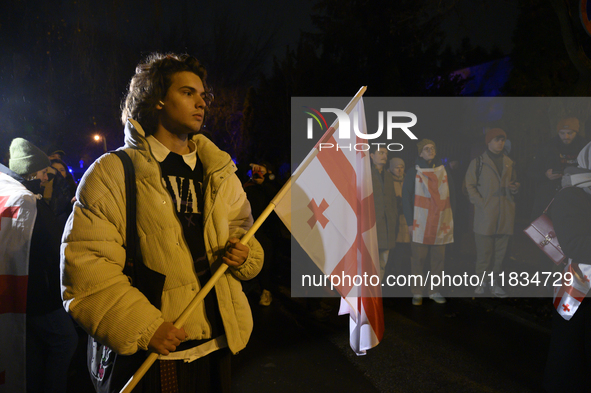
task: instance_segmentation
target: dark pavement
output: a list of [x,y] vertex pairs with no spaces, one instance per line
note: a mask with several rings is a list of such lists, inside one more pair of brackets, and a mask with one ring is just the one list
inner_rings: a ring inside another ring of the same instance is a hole
[[269,308],[252,304],[256,327],[248,347],[233,359],[233,385],[236,392],[451,392],[539,392],[549,343],[549,328],[545,322],[536,321],[534,316],[517,310],[505,300],[493,299],[451,299],[443,306],[426,299],[421,307],[413,306],[408,298],[384,299],[384,307],[386,330],[382,342],[364,356],[357,357],[350,348],[348,340],[348,316],[337,316],[338,298],[325,301],[336,308],[330,312],[313,313],[306,305],[318,302],[313,299],[295,299],[279,298]]
[[[350,348],[348,340],[348,316],[337,316],[339,299],[293,299],[277,294],[270,307],[258,306],[258,296],[253,292],[250,296],[255,326],[248,347],[233,358],[233,392],[245,393],[256,392],[455,392],[540,392],[550,334],[547,321],[537,319],[535,315],[517,308],[507,299],[466,299],[450,298],[444,306],[425,299],[422,306],[412,306],[409,298],[384,299],[385,334],[381,343],[363,356],[356,356]],[[84,352],[80,351],[74,360],[69,392],[84,393],[93,391],[87,380]]]

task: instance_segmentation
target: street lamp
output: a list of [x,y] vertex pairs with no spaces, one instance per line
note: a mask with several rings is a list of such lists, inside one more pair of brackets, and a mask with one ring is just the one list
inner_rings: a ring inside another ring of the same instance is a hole
[[103,143],[104,152],[107,153],[107,145],[106,138],[104,135],[96,134],[94,136],[94,140],[98,142],[99,141],[102,139]]

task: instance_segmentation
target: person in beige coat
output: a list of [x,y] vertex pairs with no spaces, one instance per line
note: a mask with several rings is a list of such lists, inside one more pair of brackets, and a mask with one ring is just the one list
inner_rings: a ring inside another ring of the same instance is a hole
[[[490,271],[495,278],[500,273],[510,237],[513,233],[515,210],[514,196],[518,191],[520,184],[516,182],[516,174],[513,161],[503,153],[506,138],[506,134],[501,128],[494,128],[486,131],[485,140],[488,149],[480,156],[471,161],[465,177],[466,188],[471,202],[474,206],[474,229],[477,253],[476,274],[481,277],[485,272],[488,280]],[[489,285],[492,294],[499,297],[507,296],[504,291],[493,279],[490,283],[485,279],[482,286],[476,287],[475,294],[483,294]]]
[[[255,278],[263,264],[263,249],[254,237],[244,246],[237,241],[253,223],[249,204],[236,173],[236,167],[230,157],[199,132],[209,99],[205,70],[194,57],[152,54],[145,63],[139,65],[131,82],[122,115],[125,126],[125,144],[122,149],[132,158],[136,172],[137,194],[137,224],[143,261],[146,266],[166,276],[159,310],[124,276],[126,213],[124,176],[121,161],[112,154],[103,155],[89,169],[81,181],[73,213],[67,222],[62,247],[62,294],[65,308],[90,335],[119,354],[129,355],[139,350],[149,350],[167,357],[149,371],[169,366],[172,359],[179,372],[178,386],[181,392],[211,384],[196,380],[203,361],[212,362],[207,367],[224,369],[210,383],[223,391],[229,390],[229,355],[244,349],[249,339],[253,325],[251,312],[240,281]],[[223,262],[230,266],[203,302],[179,330],[172,325],[211,275]],[[147,374],[144,380],[155,380]]]

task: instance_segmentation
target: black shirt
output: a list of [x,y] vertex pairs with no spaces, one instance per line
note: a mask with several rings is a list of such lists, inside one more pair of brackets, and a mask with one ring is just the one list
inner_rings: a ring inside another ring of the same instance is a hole
[[[195,168],[191,169],[180,154],[170,152],[160,165],[165,186],[172,198],[176,212],[182,226],[185,239],[192,255],[195,266],[195,270],[202,288],[212,276],[206,254],[203,231],[203,167],[198,155]],[[223,334],[223,326],[214,289],[212,289],[204,300],[206,314],[212,330],[212,339]],[[201,340],[193,343],[197,345],[207,340]],[[178,348],[177,351],[188,348]]]

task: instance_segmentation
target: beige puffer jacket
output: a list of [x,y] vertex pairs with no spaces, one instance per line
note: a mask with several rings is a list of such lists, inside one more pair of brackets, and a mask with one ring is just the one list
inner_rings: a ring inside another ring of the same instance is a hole
[[[62,294],[65,308],[88,333],[120,354],[133,354],[139,349],[146,349],[150,339],[158,327],[165,321],[174,322],[200,289],[190,251],[187,245],[170,196],[163,185],[160,167],[151,152],[143,130],[137,122],[129,120],[125,128],[125,150],[133,160],[136,173],[137,193],[137,224],[144,263],[150,268],[166,275],[161,311],[151,305],[137,289],[131,286],[126,276],[122,273],[125,257],[126,204],[123,168],[119,158],[112,154],[103,155],[86,172],[77,191],[77,200],[64,232],[61,256],[62,280]],[[228,237],[241,237],[252,224],[250,206],[239,180],[235,175],[236,168],[229,155],[219,149],[205,137],[198,135],[193,138],[204,170],[204,238],[208,258],[213,273],[219,267]],[[251,311],[239,280],[251,279],[257,275],[263,265],[263,250],[254,237],[247,243],[250,249],[248,259],[238,268],[229,268],[215,286],[217,298],[229,347],[234,354],[244,348],[249,339],[253,325]],[[205,318],[204,308],[202,303],[189,318],[184,327],[189,339],[197,340],[211,337],[210,327]]]

